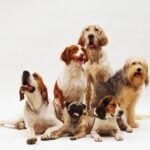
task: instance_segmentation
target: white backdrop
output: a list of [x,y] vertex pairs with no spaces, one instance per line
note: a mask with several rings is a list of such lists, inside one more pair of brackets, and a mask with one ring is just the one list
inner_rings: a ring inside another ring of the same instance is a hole
[[[28,70],[38,72],[42,75],[49,91],[49,97],[53,100],[53,87],[61,66],[59,59],[62,50],[67,46],[74,43],[77,43],[80,33],[84,26],[91,24],[97,24],[103,27],[109,38],[109,43],[105,48],[108,55],[108,58],[114,71],[120,68],[128,57],[135,56],[141,56],[145,58],[150,65],[150,43],[149,45],[150,37],[150,11],[149,7],[150,3],[149,0],[86,0],[40,0],[0,0],[0,119],[3,119],[15,116],[22,110],[23,104],[20,104],[19,99],[18,91],[20,84],[22,70]],[[137,106],[137,112],[140,113],[150,114],[150,99],[149,101],[150,93],[150,86],[142,92],[142,93]],[[7,139],[10,134],[14,137],[19,132],[2,129],[0,129],[0,138],[2,138],[1,133],[6,134],[6,138],[3,143],[6,143]],[[21,138],[17,135],[18,140],[25,144],[25,132],[21,133]],[[59,140],[59,142],[63,144],[63,141]],[[82,139],[80,143],[83,147]],[[110,143],[114,142],[110,139]],[[150,124],[148,121],[146,125]],[[13,135],[12,132],[16,132]],[[69,141],[68,139],[64,142]]]

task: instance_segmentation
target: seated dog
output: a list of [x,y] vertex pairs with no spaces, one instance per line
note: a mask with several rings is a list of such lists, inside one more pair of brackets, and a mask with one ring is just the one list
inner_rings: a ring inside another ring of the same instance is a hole
[[56,131],[53,135],[52,133],[51,139],[56,139],[64,135],[64,134],[68,134],[72,136],[72,137],[69,139],[74,140],[85,137],[87,133],[89,133],[91,129],[93,120],[94,119],[86,115],[85,114],[85,105],[83,103],[74,101],[75,102],[72,102],[66,103],[65,107],[63,111],[65,117],[64,118],[64,126],[58,131]]

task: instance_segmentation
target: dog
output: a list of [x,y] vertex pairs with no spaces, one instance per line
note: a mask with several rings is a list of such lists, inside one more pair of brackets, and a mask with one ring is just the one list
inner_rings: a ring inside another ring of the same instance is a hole
[[72,100],[77,101],[84,102],[85,97],[85,93],[87,89],[87,84],[85,76],[85,74],[83,66],[88,60],[88,55],[87,57],[86,49],[82,47],[79,45],[73,45],[66,47],[65,50],[64,50],[61,55],[61,59],[64,63],[64,67],[62,71],[58,77],[54,87],[54,102],[57,114],[57,117],[61,120],[63,120],[62,109],[63,111],[64,103],[69,102]]
[[[28,71],[24,71],[22,75],[22,81],[19,93],[20,93],[20,100],[23,100],[25,97],[25,95],[27,99],[25,104],[23,122],[21,120],[15,121],[19,123],[16,123],[12,125],[17,125],[19,124],[22,128],[25,127],[26,127],[27,131],[27,144],[35,144],[37,140],[36,135],[37,134],[42,134],[43,132],[43,135],[41,135],[41,140],[49,140],[51,136],[51,133],[60,129],[63,125],[63,123],[59,120],[56,117],[55,109],[52,102],[48,100],[48,95],[47,88],[44,83],[42,78],[38,73],[34,73],[32,74]],[[8,123],[6,122],[5,122],[6,124]],[[25,126],[24,124],[25,122]]]
[[[117,141],[119,141],[123,140],[119,126],[117,122],[117,119],[122,117],[123,113],[123,112],[117,103],[117,102],[116,98],[110,95],[108,96],[106,96],[98,102],[96,108],[94,110],[94,116],[95,118],[92,130],[91,131],[91,137],[97,142],[101,142],[102,140],[101,135],[113,135]],[[130,129],[131,131],[131,128]]]
[[128,124],[133,128],[137,128],[139,126],[137,122],[135,120],[135,109],[138,98],[142,89],[142,85],[144,84],[147,86],[149,82],[148,73],[148,65],[146,61],[142,58],[129,58],[126,62],[122,69],[121,69],[117,72],[107,81],[102,83],[102,82],[97,83],[95,87],[95,93],[93,107],[96,106],[99,100],[100,99],[107,95],[112,95],[116,97],[119,105],[123,110],[127,119]]
[[85,27],[82,32],[78,41],[78,44],[86,48],[88,54],[89,60],[85,65],[85,69],[88,86],[87,95],[86,93],[87,107],[88,113],[91,115],[93,113],[91,109],[91,104],[93,101],[93,96],[95,91],[94,91],[93,87],[97,81],[105,81],[112,75],[112,71],[109,63],[107,60],[106,55],[102,47],[107,45],[108,43],[108,39],[104,31],[100,26],[96,25],[90,25],[86,27]]
[[60,130],[53,133],[51,137],[52,140],[56,139],[63,136],[64,134],[68,134],[72,136],[70,139],[71,140],[76,140],[80,138],[82,138],[86,136],[86,134],[90,133],[90,131],[92,127],[93,118],[86,115],[85,114],[85,105],[81,102],[74,101],[70,102],[67,102],[65,105],[63,112],[65,115],[64,125]]

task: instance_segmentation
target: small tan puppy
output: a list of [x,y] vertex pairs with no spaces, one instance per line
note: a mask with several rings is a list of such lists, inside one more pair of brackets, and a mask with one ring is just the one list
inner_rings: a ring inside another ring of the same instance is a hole
[[69,102],[71,103],[66,103],[66,108],[65,106],[64,111],[63,109],[65,117],[64,124],[63,128],[62,128],[58,131],[56,131],[53,135],[52,133],[51,139],[56,139],[63,136],[64,134],[68,134],[72,136],[70,139],[73,140],[77,140],[77,139],[85,137],[87,133],[89,133],[91,129],[93,121],[93,118],[89,117],[90,116],[85,115],[85,105],[83,103],[79,102]]

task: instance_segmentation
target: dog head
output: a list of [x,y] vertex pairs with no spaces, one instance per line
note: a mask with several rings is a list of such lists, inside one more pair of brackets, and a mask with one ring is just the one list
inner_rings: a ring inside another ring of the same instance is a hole
[[69,102],[65,104],[67,109],[67,111],[69,115],[72,119],[77,120],[83,115],[85,114],[84,111],[86,106],[81,102]]
[[145,85],[148,85],[149,81],[148,72],[148,65],[146,61],[142,58],[129,58],[126,62],[123,69],[123,73],[125,73],[125,76],[128,81],[133,85],[137,87],[138,87],[145,83]]
[[101,119],[109,119],[114,117],[118,118],[122,116],[123,112],[119,106],[118,106],[116,98],[112,96],[107,96],[102,99],[100,100],[99,101],[94,111],[94,115],[100,118]]
[[86,27],[85,27],[82,32],[78,42],[79,45],[83,45],[82,46],[87,48],[88,49],[93,50],[97,50],[98,48],[103,46],[107,44],[108,43],[108,39],[106,35],[105,34],[103,29],[97,25],[90,25]]
[[32,75],[29,71],[23,71],[21,84],[20,91],[20,100],[23,100],[24,98],[24,94],[33,94],[35,92],[40,92],[40,94],[43,100],[47,102],[48,104],[48,95],[47,88],[44,83],[41,76],[37,73],[33,73]]
[[66,49],[62,52],[61,56],[61,60],[63,60],[67,65],[70,64],[71,61],[73,61],[78,64],[81,65],[88,61],[88,56],[85,48],[84,48],[79,45],[71,45],[71,46],[64,48]]

